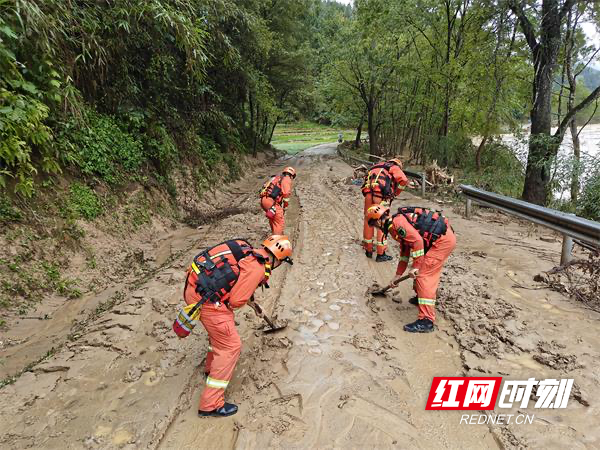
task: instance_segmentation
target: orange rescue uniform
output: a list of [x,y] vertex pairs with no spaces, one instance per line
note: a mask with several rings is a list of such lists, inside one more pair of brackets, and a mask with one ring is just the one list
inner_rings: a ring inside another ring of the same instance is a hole
[[[390,205],[392,200],[403,192],[408,183],[408,179],[400,167],[394,164],[387,172],[384,168],[373,168],[366,177],[371,177],[371,180],[376,180],[363,188],[364,204],[363,219],[369,207],[380,203],[386,200]],[[363,246],[365,251],[372,252],[375,243],[378,255],[383,255],[387,248],[387,244],[384,234],[381,230],[377,229],[377,239],[374,240],[375,231],[373,227],[369,226],[367,218],[365,218],[363,229]],[[386,176],[386,171],[391,178],[392,186],[392,195],[387,197],[383,194],[380,181]]]
[[[209,335],[209,350],[206,356],[205,371],[208,375],[205,388],[202,393],[200,400],[199,409],[203,411],[210,411],[224,406],[224,392],[232,376],[241,351],[241,340],[235,326],[233,310],[244,306],[252,296],[257,288],[268,278],[265,271],[265,265],[252,254],[238,261],[239,275],[237,281],[229,293],[223,297],[219,306],[215,303],[207,302],[202,305],[200,316],[200,320]],[[199,301],[200,297],[195,290],[195,286],[188,280],[184,294],[185,301],[188,305]],[[268,256],[267,251],[255,249],[254,252],[267,260]]]
[[418,319],[426,318],[435,322],[435,304],[440,277],[443,265],[456,246],[456,237],[446,218],[447,232],[436,240],[425,254],[425,242],[415,227],[401,214],[397,214],[390,225],[388,231],[392,238],[399,242],[401,246],[400,258],[397,269],[396,274],[401,275],[406,271],[410,257],[413,261],[411,266],[420,270],[414,283],[414,287],[418,298]]
[[288,175],[281,175],[279,183],[280,183],[281,193],[276,199],[268,196],[261,198],[261,207],[265,212],[274,206],[275,210],[275,215],[273,218],[269,218],[269,222],[271,229],[273,235],[284,235],[285,224],[284,213],[289,204],[292,190],[292,177]]

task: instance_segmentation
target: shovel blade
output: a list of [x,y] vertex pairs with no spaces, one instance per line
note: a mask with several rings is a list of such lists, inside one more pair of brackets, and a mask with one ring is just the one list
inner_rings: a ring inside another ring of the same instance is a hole
[[287,320],[285,321],[279,321],[271,322],[271,324],[266,328],[262,330],[264,334],[272,333],[284,329],[288,326],[288,322]]
[[387,291],[388,290],[379,289],[381,290],[377,290],[369,293],[373,296],[385,296]]
[[387,287],[381,287],[379,284],[375,283],[375,284],[371,286],[372,287],[368,289],[367,293],[374,296],[384,296],[388,289]]

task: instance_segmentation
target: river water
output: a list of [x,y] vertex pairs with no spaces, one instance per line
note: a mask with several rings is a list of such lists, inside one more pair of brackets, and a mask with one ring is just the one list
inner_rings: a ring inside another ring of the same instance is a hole
[[[580,142],[581,157],[584,165],[581,179],[584,184],[594,173],[598,173],[593,168],[600,168],[600,124],[589,124],[579,134]],[[569,130],[566,134],[560,147],[558,158],[558,169],[562,168],[562,171],[555,170],[555,178],[559,181],[560,185],[555,192],[556,198],[567,198],[569,195],[570,184],[569,177],[571,160],[573,153],[573,149],[572,138]],[[527,159],[527,151],[529,132],[529,126],[523,128],[523,133],[520,137],[513,134],[505,134],[501,135],[502,141],[513,149],[525,167]],[[553,127],[552,131],[553,133],[557,130]]]

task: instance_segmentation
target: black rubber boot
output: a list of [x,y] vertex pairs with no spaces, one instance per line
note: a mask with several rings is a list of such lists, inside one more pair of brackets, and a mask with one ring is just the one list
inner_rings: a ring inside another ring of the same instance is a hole
[[376,260],[376,262],[385,262],[389,261],[393,259],[393,257],[384,253],[385,254],[379,255],[377,255]]
[[209,416],[216,417],[225,417],[233,415],[237,413],[238,409],[237,405],[225,402],[223,406],[212,411],[206,411],[198,410],[198,414],[205,417]]
[[418,306],[418,297],[415,296],[415,297],[410,298],[408,301],[408,303],[413,305]]
[[372,258],[373,254],[373,252],[371,251],[365,251],[365,254],[367,258]]
[[432,321],[428,319],[420,319],[404,326],[404,330],[408,332],[415,333],[426,333],[434,331],[434,327]]

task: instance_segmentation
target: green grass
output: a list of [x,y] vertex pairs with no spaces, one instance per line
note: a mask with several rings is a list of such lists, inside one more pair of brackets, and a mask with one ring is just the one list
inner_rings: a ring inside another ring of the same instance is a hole
[[271,144],[276,148],[291,154],[294,154],[311,147],[322,144],[327,143],[337,142],[339,132],[341,131],[345,140],[354,138],[356,131],[353,130],[334,128],[310,122],[298,122],[290,124],[281,124],[277,126]]

